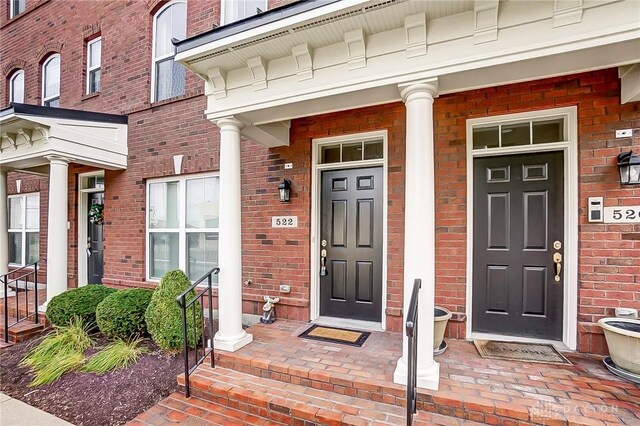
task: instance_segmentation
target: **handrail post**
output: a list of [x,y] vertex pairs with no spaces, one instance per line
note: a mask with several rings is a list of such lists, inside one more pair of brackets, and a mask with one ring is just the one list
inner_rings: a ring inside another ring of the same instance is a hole
[[3,279],[4,297],[4,333],[5,343],[8,343],[8,308],[8,280],[7,282],[8,275],[4,275]]
[[406,319],[405,326],[405,332],[408,339],[408,346],[407,350],[408,354],[407,367],[407,396],[406,398],[407,426],[411,426],[413,421],[413,416],[417,410],[417,364],[418,330],[418,320],[419,308],[418,301],[419,291],[421,287],[421,279],[415,279]]
[[182,315],[183,325],[183,343],[184,349],[185,383],[185,395],[187,398],[190,397],[189,371],[188,352],[189,349],[188,344],[187,318],[185,295],[183,294],[181,298]]
[[35,323],[39,325],[38,300],[38,262],[35,262],[34,267],[34,275],[35,297],[35,308],[34,306],[35,314]]
[[209,301],[208,299],[209,325],[209,334],[210,350],[211,348],[210,355],[210,364],[211,368],[215,368],[215,364],[214,357],[215,357],[214,350],[214,343],[213,320],[212,295],[212,274],[209,274],[208,279],[208,295]]

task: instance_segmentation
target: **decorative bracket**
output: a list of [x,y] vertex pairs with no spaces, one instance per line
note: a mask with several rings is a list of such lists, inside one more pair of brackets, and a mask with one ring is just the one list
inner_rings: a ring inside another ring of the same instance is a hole
[[16,149],[18,142],[18,138],[23,139],[25,142],[30,144],[30,146],[33,146],[33,141],[31,137],[31,133],[32,133],[31,129],[27,129],[19,128],[18,130],[17,128],[16,139]]
[[[35,142],[43,140],[44,142],[48,142],[49,134],[48,128],[47,128],[40,126],[34,126],[34,127],[31,133],[31,139],[32,143]],[[37,133],[38,135],[35,134]]]
[[405,17],[404,23],[406,40],[406,57],[411,58],[419,56],[426,55],[427,51],[426,15],[422,13],[417,14]]
[[479,0],[474,3],[474,44],[479,44],[497,40],[498,36],[498,22],[499,0]]
[[208,79],[205,82],[205,89],[206,95],[213,95],[214,98],[217,99],[225,98],[227,96],[226,85],[226,72],[222,70],[218,67],[208,69],[207,74]]
[[0,144],[0,152],[3,152],[2,151],[1,145],[5,143],[5,141],[9,143],[9,145],[14,147],[14,149],[17,149],[17,142],[16,144],[17,135],[4,132],[0,134],[1,141]]
[[312,49],[309,48],[308,44],[304,43],[293,47],[292,50],[292,55],[295,61],[297,71],[298,81],[301,81],[313,78],[313,72]]
[[366,49],[363,29],[357,29],[344,34],[345,43],[347,48],[347,66],[349,70],[352,70],[366,67]]
[[579,23],[582,21],[583,11],[584,5],[582,0],[555,0],[554,5],[553,28]]
[[247,60],[247,64],[251,72],[252,76],[254,90],[261,90],[267,88],[267,77],[266,68],[264,60],[261,56],[256,56],[258,57],[251,58]]

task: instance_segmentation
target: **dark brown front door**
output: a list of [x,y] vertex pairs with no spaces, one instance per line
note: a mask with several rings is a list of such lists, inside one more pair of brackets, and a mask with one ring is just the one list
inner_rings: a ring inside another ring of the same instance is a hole
[[321,251],[326,249],[326,275],[320,277],[320,315],[325,316],[374,321],[381,321],[382,300],[383,190],[383,173],[381,167],[322,172],[321,219]]
[[516,155],[474,159],[473,275],[473,331],[562,341],[563,322],[564,278],[562,269],[557,282],[554,255],[564,255],[562,244],[564,240],[564,199],[563,152]]

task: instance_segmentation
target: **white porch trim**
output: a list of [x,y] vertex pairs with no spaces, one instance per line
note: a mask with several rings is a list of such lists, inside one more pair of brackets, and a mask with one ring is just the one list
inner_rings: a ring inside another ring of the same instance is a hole
[[[0,276],[6,274],[8,271],[8,252],[9,246],[8,239],[8,186],[7,188],[8,180],[8,172],[0,167]],[[4,287],[2,283],[0,283],[0,297],[4,297]]]

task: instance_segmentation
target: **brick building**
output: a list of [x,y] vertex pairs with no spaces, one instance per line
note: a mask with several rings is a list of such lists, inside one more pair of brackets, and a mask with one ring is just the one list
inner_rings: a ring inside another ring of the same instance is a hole
[[[40,258],[49,299],[65,289],[99,281],[115,287],[155,286],[165,271],[179,267],[195,280],[212,266],[220,264],[220,346],[233,351],[252,340],[242,331],[240,314],[260,314],[263,295],[279,296],[278,317],[399,331],[414,277],[423,279],[421,321],[428,325],[434,300],[454,313],[447,333],[458,338],[491,336],[550,341],[581,352],[604,353],[607,348],[596,320],[613,314],[616,307],[640,308],[640,224],[636,219],[618,220],[605,211],[604,220],[588,221],[588,197],[603,197],[604,206],[639,212],[640,186],[621,185],[617,164],[618,153],[640,150],[640,4],[632,0],[612,2],[450,2],[376,1],[276,2],[159,1],[107,2],[29,0],[2,2],[0,30],[3,74],[0,202],[8,200],[9,228],[0,230],[0,242],[9,247],[0,262],[13,268]],[[437,386],[437,365],[426,353],[421,386]],[[277,187],[285,178],[291,182],[291,200],[281,203]],[[433,330],[425,324],[422,337],[429,342]],[[275,220],[291,220],[293,227],[277,227]],[[615,136],[622,129],[631,129],[631,136]],[[249,16],[256,5],[267,12]]]

